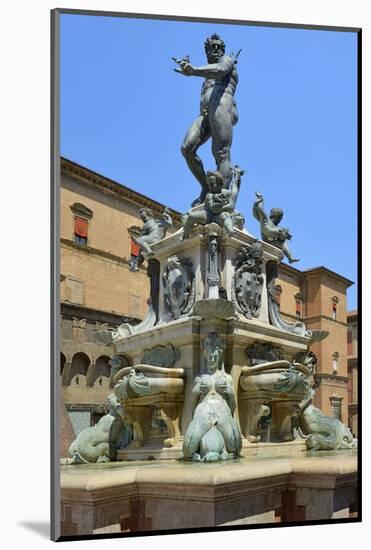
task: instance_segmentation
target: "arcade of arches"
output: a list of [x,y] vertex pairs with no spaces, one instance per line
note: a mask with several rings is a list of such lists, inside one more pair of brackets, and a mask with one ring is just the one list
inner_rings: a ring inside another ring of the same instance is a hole
[[[60,374],[62,398],[70,418],[76,435],[84,428],[95,424],[108,411],[107,402],[107,396],[112,385],[111,360],[114,354],[112,347],[97,344],[90,336],[99,327],[95,319],[76,317],[71,317],[69,307],[62,305],[62,313],[61,328],[62,336],[60,360]],[[118,324],[122,322],[122,318],[112,319],[112,314],[107,322],[111,328],[116,328]],[[74,311],[74,314],[89,315],[89,310],[81,308],[80,312]]]

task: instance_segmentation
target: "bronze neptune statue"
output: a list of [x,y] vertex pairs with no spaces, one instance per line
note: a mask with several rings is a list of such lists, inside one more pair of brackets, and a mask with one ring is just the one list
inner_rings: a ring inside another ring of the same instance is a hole
[[198,67],[193,66],[188,57],[180,59],[172,58],[180,66],[174,70],[185,76],[198,76],[205,79],[201,90],[200,113],[188,131],[181,148],[182,153],[192,173],[201,185],[201,194],[194,202],[192,206],[203,202],[208,191],[207,179],[202,162],[197,153],[198,148],[211,138],[212,146],[212,153],[216,162],[217,171],[222,174],[224,188],[228,189],[232,175],[230,152],[232,141],[233,126],[237,123],[238,119],[237,107],[234,97],[238,81],[236,66],[239,53],[235,56],[225,55],[225,44],[218,34],[214,34],[205,41],[205,48],[208,64]]

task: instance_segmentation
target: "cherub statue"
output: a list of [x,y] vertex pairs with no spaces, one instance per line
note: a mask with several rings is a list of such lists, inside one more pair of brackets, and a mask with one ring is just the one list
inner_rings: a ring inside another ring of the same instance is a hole
[[187,239],[192,228],[196,225],[205,225],[212,222],[215,222],[226,230],[228,237],[232,234],[236,225],[239,229],[243,223],[243,218],[241,214],[235,210],[235,206],[240,187],[241,178],[244,173],[236,164],[233,170],[233,177],[230,189],[224,189],[223,184],[224,180],[220,172],[215,172],[207,171],[207,177],[208,191],[206,194],[204,204],[198,206],[190,210],[183,216],[182,221],[184,229],[183,239]]
[[253,208],[253,215],[260,223],[262,240],[271,244],[281,249],[284,254],[288,259],[290,264],[301,260],[294,258],[288,246],[287,241],[291,239],[292,237],[287,228],[279,228],[278,225],[281,221],[283,217],[283,210],[279,208],[272,208],[268,217],[263,208],[264,199],[262,193],[256,192],[256,199]]
[[150,245],[162,239],[166,236],[167,229],[172,225],[172,219],[168,209],[164,208],[161,219],[155,219],[151,209],[147,208],[141,208],[139,211],[139,216],[143,222],[143,226],[141,230],[141,235],[138,237],[133,237],[133,241],[140,247],[140,252],[137,258],[129,262],[131,271],[138,271],[146,258],[151,258],[154,254]]
[[223,358],[225,343],[216,333],[210,333],[203,344],[203,350],[206,361],[206,372],[196,379],[192,392],[192,398],[193,418],[185,434],[183,448],[183,455],[185,460],[215,461],[238,457],[242,446],[241,436],[236,422],[233,416],[236,406],[236,401],[232,377],[225,372]]

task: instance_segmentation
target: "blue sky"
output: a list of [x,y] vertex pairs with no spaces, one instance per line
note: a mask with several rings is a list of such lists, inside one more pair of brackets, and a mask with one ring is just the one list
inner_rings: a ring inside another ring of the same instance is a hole
[[[70,159],[183,212],[199,194],[199,185],[190,173],[180,152],[180,147],[187,129],[198,114],[202,78],[184,77],[174,72],[171,57],[189,55],[194,66],[205,64],[204,39],[216,31],[226,42],[226,54],[243,48],[238,62],[239,81],[236,96],[240,120],[233,130],[232,161],[246,170],[236,208],[245,214],[247,231],[260,237],[258,222],[251,215],[256,190],[263,193],[267,210],[276,205],[285,211],[282,226],[290,228],[292,234],[291,249],[302,260],[294,266],[300,270],[323,265],[354,281],[357,276],[356,208],[357,176],[357,41],[356,33],[187,22],[131,19],[63,14],[61,26],[61,155]],[[207,170],[216,166],[208,143],[198,150]],[[348,290],[348,309],[356,309],[356,285]]]

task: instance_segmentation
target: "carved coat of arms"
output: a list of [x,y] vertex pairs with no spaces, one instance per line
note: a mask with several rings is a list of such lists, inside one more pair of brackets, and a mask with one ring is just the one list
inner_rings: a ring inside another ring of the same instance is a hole
[[262,273],[263,251],[261,243],[257,241],[250,245],[246,245],[242,246],[235,263],[235,268],[234,279],[232,287],[233,299],[239,312],[243,314],[246,318],[251,319],[259,315],[261,304],[261,297],[264,279]]
[[173,256],[168,258],[166,267],[162,276],[165,302],[169,311],[174,319],[178,319],[183,314],[189,313],[193,305],[195,288],[194,287],[194,276],[192,268],[192,262],[187,259],[181,259],[177,256]]

